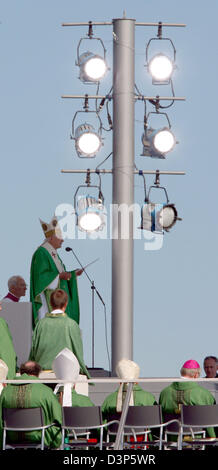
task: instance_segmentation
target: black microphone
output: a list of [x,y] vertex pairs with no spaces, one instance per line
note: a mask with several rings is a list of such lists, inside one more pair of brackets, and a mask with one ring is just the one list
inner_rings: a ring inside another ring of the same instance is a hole
[[65,248],[65,249],[67,252],[72,251],[72,248],[68,247]]

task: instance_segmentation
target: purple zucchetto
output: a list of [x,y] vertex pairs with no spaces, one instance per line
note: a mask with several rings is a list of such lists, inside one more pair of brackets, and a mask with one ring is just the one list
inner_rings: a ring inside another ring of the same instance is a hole
[[200,366],[198,362],[194,360],[187,360],[182,367],[182,368],[187,369],[200,369]]

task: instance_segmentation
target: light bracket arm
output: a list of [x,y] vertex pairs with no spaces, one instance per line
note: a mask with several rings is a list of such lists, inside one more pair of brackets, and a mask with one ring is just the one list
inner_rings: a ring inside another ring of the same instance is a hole
[[169,199],[167,191],[165,187],[161,186],[160,185],[160,174],[159,170],[156,170],[156,175],[154,185],[151,185],[148,192],[147,200],[150,201],[150,193],[152,188],[156,189],[160,189],[164,191],[166,198],[167,204],[169,204]]
[[98,113],[98,112],[92,110],[92,111],[89,110],[87,106],[88,105],[84,105],[84,108],[86,109],[77,111],[76,112],[74,115],[72,122],[72,132],[71,139],[74,139],[75,141],[75,122],[76,118],[79,113],[94,113],[99,121],[99,126],[98,131],[101,136],[102,132],[102,122],[100,117]]

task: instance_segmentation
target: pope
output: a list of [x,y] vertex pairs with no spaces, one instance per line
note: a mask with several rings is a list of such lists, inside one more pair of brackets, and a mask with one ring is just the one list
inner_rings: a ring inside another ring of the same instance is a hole
[[59,288],[65,290],[68,295],[68,303],[66,312],[68,316],[79,324],[80,313],[77,280],[77,276],[82,275],[83,269],[67,272],[65,267],[57,252],[58,249],[62,247],[63,239],[62,234],[56,217],[53,217],[49,224],[40,220],[40,221],[45,237],[44,241],[37,249],[33,255],[31,263],[30,280],[30,300],[32,303],[33,323],[33,327],[35,327],[36,323],[52,310],[50,303],[50,294],[54,289]]

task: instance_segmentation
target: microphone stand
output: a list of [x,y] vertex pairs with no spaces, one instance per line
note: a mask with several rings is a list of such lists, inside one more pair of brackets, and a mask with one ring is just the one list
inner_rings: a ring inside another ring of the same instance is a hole
[[91,285],[92,299],[92,368],[94,368],[94,345],[95,341],[94,337],[95,329],[95,321],[94,316],[95,318],[94,311],[95,306],[94,303],[94,296],[95,292],[96,292],[104,307],[105,305],[105,304],[100,294],[96,288],[96,287],[93,280],[91,280],[91,279],[83,266],[72,248],[68,247],[64,249],[67,251],[72,251],[75,257],[89,281]]

